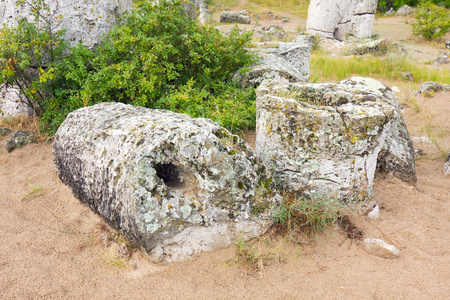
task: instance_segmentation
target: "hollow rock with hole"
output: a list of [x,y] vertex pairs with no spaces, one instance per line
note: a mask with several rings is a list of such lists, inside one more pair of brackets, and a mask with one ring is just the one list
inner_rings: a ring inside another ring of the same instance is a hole
[[272,223],[269,214],[279,198],[272,190],[272,180],[263,163],[246,143],[220,126],[207,119],[194,119],[186,115],[163,110],[154,110],[117,103],[103,103],[72,112],[58,129],[53,145],[54,161],[61,180],[72,188],[74,195],[135,243],[155,261],[162,262],[179,261],[196,256],[203,251],[210,251],[231,245],[235,239],[242,236],[246,241],[265,232]]
[[327,83],[319,84],[288,84],[267,80],[257,90],[257,123],[256,150],[275,175],[278,182],[289,190],[304,190],[309,193],[334,194],[340,198],[363,199],[370,192],[376,168],[388,172],[413,184],[417,180],[414,161],[414,150],[405,123],[398,100],[395,95],[388,87],[377,81],[369,78],[353,77],[336,84]]

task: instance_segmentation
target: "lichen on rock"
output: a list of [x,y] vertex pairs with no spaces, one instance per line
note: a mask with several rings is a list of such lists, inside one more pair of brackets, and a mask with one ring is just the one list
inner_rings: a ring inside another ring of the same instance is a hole
[[354,77],[335,84],[328,83],[320,84],[288,84],[267,80],[257,89],[257,127],[256,150],[276,176],[277,180],[288,190],[306,189],[312,193],[328,194],[334,193],[340,198],[363,199],[370,192],[375,172],[377,168],[393,174],[411,183],[417,180],[414,163],[414,152],[396,96],[388,87],[377,81],[367,78]]
[[[229,245],[238,237],[253,238],[265,232],[272,223],[269,214],[276,202],[271,184],[265,185],[271,176],[261,161],[247,144],[218,125],[207,119],[194,119],[186,115],[163,110],[153,110],[116,103],[105,103],[72,111],[56,133],[53,149],[57,171],[62,181],[71,187],[76,197],[88,205],[110,224],[132,240],[155,261],[178,261],[195,256],[203,251],[210,251]],[[264,209],[254,210],[262,204]]]

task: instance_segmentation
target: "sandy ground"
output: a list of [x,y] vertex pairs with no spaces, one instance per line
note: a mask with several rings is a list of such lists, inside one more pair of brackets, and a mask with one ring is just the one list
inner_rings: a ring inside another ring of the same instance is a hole
[[[364,233],[365,237],[380,238],[402,250],[399,259],[384,259],[365,252],[359,241],[348,239],[335,227],[317,236],[316,243],[302,245],[287,242],[281,235],[272,234],[255,241],[256,246],[263,244],[272,257],[262,268],[254,271],[235,261],[235,247],[211,253],[203,253],[197,260],[167,265],[157,265],[149,261],[138,251],[132,251],[129,261],[119,255],[117,249],[126,242],[101,222],[100,218],[73,197],[70,189],[59,181],[55,173],[50,143],[42,143],[27,146],[9,153],[1,146],[0,153],[0,299],[272,299],[449,299],[450,292],[450,176],[444,177],[442,167],[445,161],[444,153],[450,149],[450,93],[439,93],[434,98],[412,97],[411,86],[389,81],[388,85],[398,85],[401,90],[399,98],[414,99],[416,106],[405,101],[405,116],[412,137],[429,137],[434,143],[415,143],[415,147],[423,149],[426,155],[416,161],[419,180],[414,188],[390,176],[377,176],[374,197],[381,207],[381,219],[369,221],[365,216],[355,216],[351,219]],[[0,145],[5,144],[6,138],[0,138]]]
[[[317,242],[311,245],[300,245],[286,242],[281,236],[271,235],[257,241],[256,245],[268,243],[273,257],[261,270],[252,271],[242,264],[234,262],[235,247],[212,253],[204,253],[197,260],[169,265],[157,265],[148,261],[142,253],[134,250],[129,261],[119,258],[116,249],[123,241],[101,223],[101,219],[73,197],[69,188],[62,184],[55,175],[50,143],[40,143],[17,149],[8,154],[2,146],[0,153],[0,266],[0,287],[2,299],[132,299],[176,299],[180,298],[243,299],[446,299],[450,294],[450,241],[450,176],[444,177],[442,169],[445,159],[436,146],[429,143],[416,143],[416,147],[422,148],[427,154],[417,161],[418,183],[416,187],[411,187],[390,176],[378,177],[375,184],[375,198],[382,208],[380,220],[370,221],[362,216],[353,216],[353,222],[364,232],[364,236],[380,238],[395,245],[402,251],[399,259],[385,259],[367,253],[362,249],[361,242],[348,239],[335,228],[317,236]],[[405,111],[412,136],[423,136],[425,128],[438,129],[438,147],[450,149],[450,93],[441,93],[433,98],[418,98],[419,114],[410,108]]]

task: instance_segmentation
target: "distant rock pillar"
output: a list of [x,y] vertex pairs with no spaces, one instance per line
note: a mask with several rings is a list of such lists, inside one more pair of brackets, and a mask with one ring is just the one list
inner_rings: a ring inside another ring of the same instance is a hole
[[376,11],[378,0],[311,0],[309,5],[306,29],[306,33],[313,35],[320,35],[327,38],[334,38],[341,41],[345,40],[347,36],[353,36],[359,38],[363,38],[370,37],[374,21],[374,15]]

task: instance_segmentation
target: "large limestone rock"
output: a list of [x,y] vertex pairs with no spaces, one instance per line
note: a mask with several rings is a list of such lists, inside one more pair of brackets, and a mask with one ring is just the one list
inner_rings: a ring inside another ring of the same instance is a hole
[[354,77],[336,84],[288,84],[267,80],[257,90],[257,125],[256,150],[279,180],[288,190],[306,189],[309,193],[336,194],[341,198],[350,198],[357,199],[364,198],[371,189],[375,172],[377,168],[390,173],[413,184],[417,180],[414,161],[414,151],[397,98],[389,88],[374,79]]
[[235,239],[241,236],[246,240],[253,238],[265,232],[272,223],[268,213],[278,200],[278,195],[273,196],[271,178],[266,168],[247,144],[221,127],[207,119],[194,119],[186,115],[163,110],[153,110],[116,103],[104,103],[72,112],[57,131],[53,145],[54,161],[61,180],[72,188],[74,195],[149,254],[151,259],[158,262],[180,261],[197,255],[203,251],[210,251],[231,245]]
[[242,74],[238,72],[234,78],[234,79],[242,83],[243,85],[257,87],[266,79],[271,79],[280,82],[306,82],[309,75],[310,47],[305,43],[272,43],[267,48],[265,43],[259,43],[256,51],[259,58],[259,62],[251,67],[249,71]]
[[[96,45],[103,34],[108,32],[116,23],[119,16],[131,9],[132,0],[47,0],[46,3],[50,8],[49,15],[58,17],[62,16],[61,22],[56,30],[66,30],[65,39],[69,41],[72,47],[81,41],[86,47],[92,47]],[[13,25],[20,18],[24,17],[32,21],[31,6],[27,4],[16,6],[17,0],[3,0],[0,4],[0,25],[6,24]],[[54,21],[56,25],[59,21]],[[31,3],[31,0],[26,1]]]
[[350,35],[359,38],[363,38],[370,37],[374,21],[374,15],[376,11],[378,0],[311,0],[309,5],[306,29],[306,33],[313,35],[320,35],[329,38],[334,38],[343,41]]

